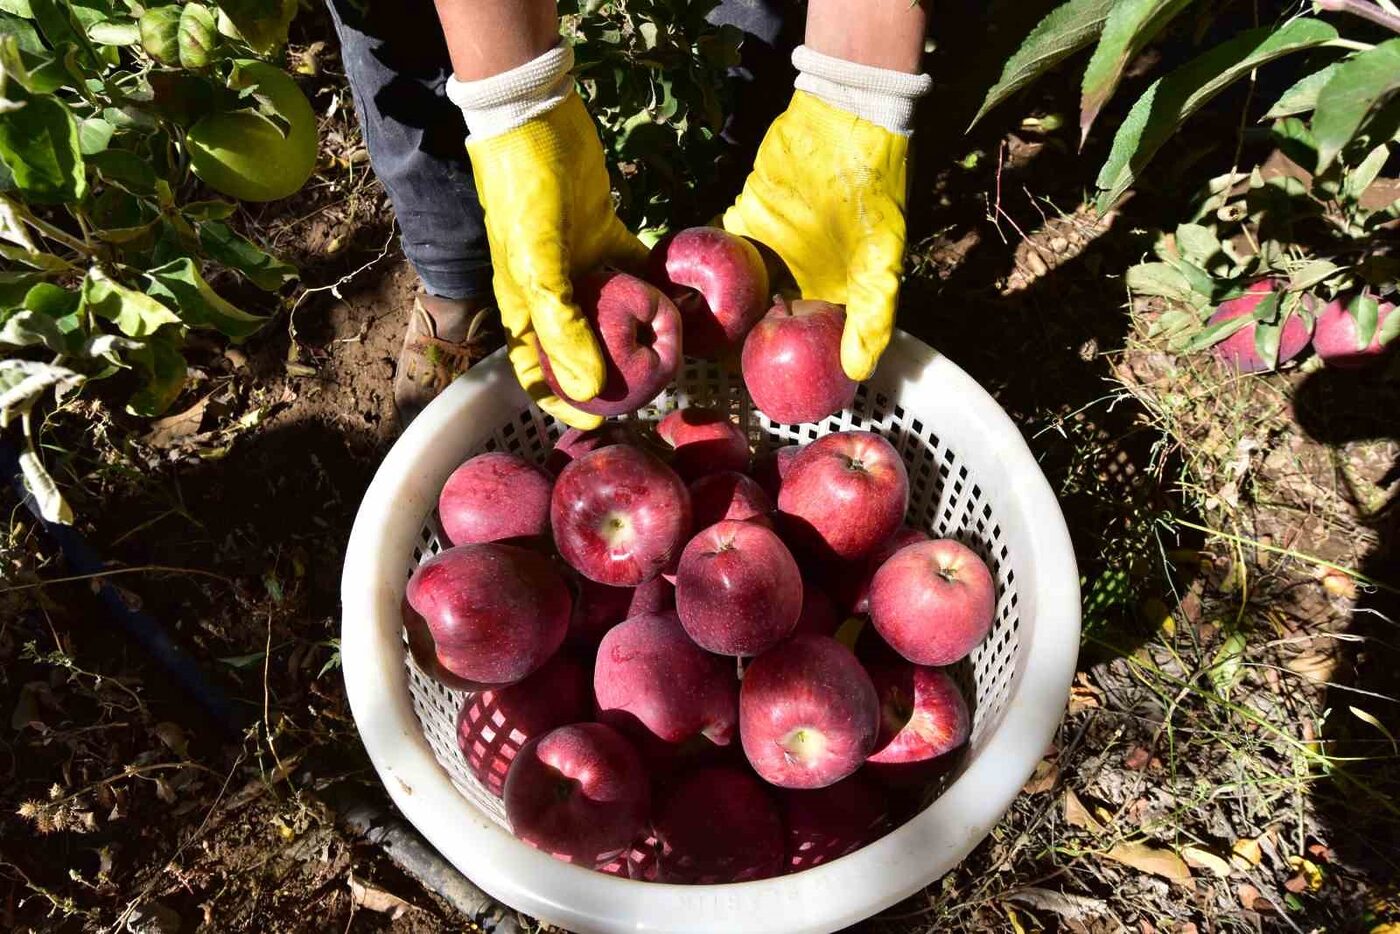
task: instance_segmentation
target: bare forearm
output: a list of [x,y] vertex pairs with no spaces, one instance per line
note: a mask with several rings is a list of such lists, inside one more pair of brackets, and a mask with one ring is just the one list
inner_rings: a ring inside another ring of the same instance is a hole
[[927,15],[923,2],[907,0],[809,0],[804,44],[813,50],[838,58],[872,66],[911,73],[919,72],[924,42]]
[[560,41],[556,0],[434,0],[443,30],[455,75],[462,80],[476,80],[502,73],[532,60],[556,45]]

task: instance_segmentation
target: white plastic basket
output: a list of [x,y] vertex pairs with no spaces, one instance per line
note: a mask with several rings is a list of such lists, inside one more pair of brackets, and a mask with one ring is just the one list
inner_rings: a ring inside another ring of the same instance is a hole
[[399,605],[412,568],[440,548],[435,506],[439,489],[457,464],[483,450],[509,450],[541,462],[563,427],[529,403],[501,352],[477,365],[425,409],[389,452],[363,499],[352,532],[343,572],[342,660],[352,713],[372,761],[397,807],[442,854],[491,896],[527,914],[576,932],[813,932],[839,930],[907,897],[942,876],[986,836],[1005,811],[1049,745],[1066,703],[1079,643],[1079,580],[1062,512],[1019,431],[991,397],[959,368],[921,341],[898,331],[873,378],[861,387],[852,408],[815,425],[780,427],[750,408],[739,377],[714,364],[687,360],[675,387],[637,417],[653,419],[679,405],[707,405],[731,411],[761,448],[852,428],[876,431],[894,443],[910,469],[910,521],[932,533],[962,539],[986,558],[998,583],[997,619],[990,635],[964,665],[963,680],[974,713],[970,744],[936,801],[891,833],[856,853],[790,876],[738,884],[687,886],[635,882],[563,863],[516,840],[506,826],[502,806],[469,775],[455,741],[455,719],[464,697],[423,676],[406,653]]

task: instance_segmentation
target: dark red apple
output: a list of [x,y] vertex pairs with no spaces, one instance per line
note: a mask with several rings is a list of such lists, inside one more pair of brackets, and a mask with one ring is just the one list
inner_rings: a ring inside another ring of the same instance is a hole
[[647,278],[669,296],[680,310],[686,354],[712,360],[740,347],[751,326],[763,315],[769,296],[767,271],[758,250],[747,240],[716,227],[692,227],[660,239],[650,253]]
[[909,545],[930,540],[930,536],[922,530],[904,524],[888,539],[869,554],[849,564],[837,578],[838,591],[840,600],[850,613],[862,615],[869,613],[869,597],[870,585],[879,567],[899,550]]
[[783,788],[819,788],[831,785],[858,770],[872,750],[878,735],[879,703],[872,680],[850,650],[831,637],[798,634],[753,660],[745,674],[740,691],[740,731],[742,746],[751,765],[762,779]]
[[502,686],[516,682],[541,666],[559,648],[567,631],[572,602],[568,587],[549,559],[533,551],[508,545],[494,543],[458,546],[443,551],[419,565],[407,584],[406,602],[425,622],[432,640],[432,654],[439,664],[458,678],[478,686]]
[[995,618],[996,584],[983,560],[967,546],[947,538],[906,546],[889,559],[878,570],[870,586],[870,620],[886,643],[910,661],[920,665],[949,665],[968,655],[987,635]]
[[564,560],[589,579],[612,586],[637,586],[650,580],[674,564],[691,526],[689,494],[683,482],[670,468],[642,450],[621,444],[593,451],[567,465],[557,477],[551,500],[551,522],[555,544]]
[[460,709],[457,721],[457,742],[471,773],[494,795],[501,797],[510,764],[521,747],[530,740],[560,726],[585,720],[591,715],[591,693],[587,670],[579,662],[564,654],[557,654],[525,679],[504,688],[479,692],[468,696]]
[[803,601],[801,614],[793,631],[793,635],[805,633],[827,636],[834,636],[843,621],[842,617],[836,605],[823,589],[813,583],[809,577],[803,576]]
[[686,633],[703,649],[722,655],[743,656],[758,655],[791,633],[801,613],[802,583],[798,566],[785,545],[771,529],[750,522],[722,521],[697,533],[682,553],[676,584],[677,611]]
[[762,784],[744,771],[728,766],[711,766],[690,774],[663,796],[653,823],[659,846],[656,881],[687,884],[712,884],[748,881],[776,876],[782,871],[785,835],[777,808]]
[[689,487],[694,525],[696,529],[703,529],[718,522],[728,520],[754,522],[768,527],[772,526],[773,503],[757,482],[742,473],[730,472],[711,474],[693,482]]
[[892,536],[902,523],[908,504],[909,489],[906,469],[896,450],[884,438],[869,432],[853,431],[828,434],[805,446],[795,458],[782,484],[778,500],[779,526],[798,547],[820,562],[849,561],[865,556]]
[[889,805],[883,790],[859,772],[833,784],[820,789],[800,790],[784,789],[778,797],[787,837],[785,872],[798,872],[834,860],[874,841],[887,831],[889,823]]
[[517,754],[508,772],[503,795],[506,814],[512,830],[519,839],[560,859],[592,868],[608,863],[632,843],[643,829],[650,809],[650,783],[639,755],[626,739],[609,726],[596,723],[579,723],[560,727],[526,743]]
[[[1215,345],[1212,350],[1219,360],[1241,373],[1253,373],[1269,369],[1265,360],[1260,356],[1256,347],[1256,323],[1250,323]],[[1268,294],[1278,286],[1272,279],[1263,279],[1251,284],[1242,296],[1222,302],[1208,321],[1209,326],[1251,315]],[[1278,351],[1278,363],[1282,364],[1299,355],[1308,345],[1310,337],[1308,326],[1298,314],[1291,314],[1282,328]]]
[[[1362,367],[1384,354],[1393,341],[1383,341],[1389,330],[1386,325],[1395,308],[1394,303],[1378,302],[1373,296],[1361,295],[1352,299],[1350,307],[1337,300],[1330,302],[1318,316],[1314,324],[1313,347],[1317,354],[1330,366],[1346,368]],[[1357,319],[1353,312],[1359,313],[1366,303],[1375,307],[1375,326],[1369,341],[1363,345]]]
[[620,622],[638,615],[661,612],[674,607],[674,587],[670,582],[659,576],[636,587],[614,587],[597,583],[579,574],[577,580],[578,590],[575,598],[568,636],[570,644],[594,647],[607,631]]
[[656,427],[656,435],[673,449],[672,466],[684,480],[692,481],[704,475],[727,471],[746,471],[749,464],[748,440],[736,424],[725,414],[716,410],[703,408],[684,408],[672,412],[662,419]]
[[937,667],[916,665],[900,659],[890,659],[868,667],[881,702],[880,734],[874,751],[867,760],[872,766],[898,767],[918,765],[941,757],[964,744],[970,734],[970,716],[967,704],[956,684],[946,671]]
[[789,303],[780,296],[771,310],[753,327],[744,343],[741,361],[743,381],[755,406],[775,423],[792,424],[815,422],[852,405],[858,384],[846,375],[841,364],[841,340],[846,316],[842,306],[825,302],[800,300]]
[[773,501],[778,499],[782,480],[795,457],[801,449],[800,445],[790,444],[763,453],[756,457],[752,473],[754,478]]
[[606,271],[583,277],[574,283],[574,302],[597,334],[605,366],[605,384],[597,396],[588,401],[572,399],[562,391],[544,347],[538,348],[541,367],[547,384],[556,395],[581,411],[608,417],[633,412],[654,399],[676,375],[682,357],[680,316],[673,303],[656,288],[626,272]]
[[641,447],[644,443],[640,433],[629,422],[611,421],[593,429],[585,430],[569,427],[555,443],[547,458],[545,466],[549,473],[556,476],[568,463],[596,449],[616,444],[628,444]]
[[733,661],[701,650],[685,633],[674,613],[635,616],[610,629],[600,643],[594,669],[593,690],[599,720],[614,726],[634,741],[639,749],[653,759],[667,759],[684,745],[699,742],[718,747],[729,746],[737,729],[738,682]]
[[454,545],[472,544],[547,535],[551,481],[544,471],[516,455],[503,452],[492,452],[475,456],[454,470],[441,490],[438,506],[439,517],[449,542]]

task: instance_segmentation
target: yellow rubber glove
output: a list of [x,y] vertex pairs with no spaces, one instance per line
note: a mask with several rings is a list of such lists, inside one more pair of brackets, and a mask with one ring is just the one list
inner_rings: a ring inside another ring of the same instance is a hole
[[786,263],[804,297],[846,305],[847,316],[841,351],[842,367],[850,378],[862,381],[871,375],[892,334],[906,234],[904,215],[908,137],[839,109],[804,91],[797,90],[786,111],[773,122],[759,149],[752,171],[734,205],[722,216],[725,229],[767,245]]
[[538,348],[544,347],[562,390],[573,399],[590,400],[604,387],[605,372],[596,337],[572,301],[571,278],[605,264],[636,269],[645,261],[647,250],[623,225],[613,211],[609,180],[597,131],[577,94],[571,92],[555,107],[504,133],[467,144],[492,256],[495,293],[507,337],[509,358],[522,386],[540,407],[570,426],[587,429],[601,424],[601,417],[579,411],[554,395],[543,378]]

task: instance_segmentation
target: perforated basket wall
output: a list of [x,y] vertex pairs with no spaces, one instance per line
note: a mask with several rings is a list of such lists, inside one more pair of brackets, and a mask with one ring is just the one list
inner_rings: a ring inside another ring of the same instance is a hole
[[[911,489],[908,522],[938,537],[956,538],[976,550],[990,566],[998,586],[996,620],[988,637],[955,672],[972,709],[973,729],[963,762],[974,758],[1002,715],[1015,666],[1019,625],[1017,588],[996,510],[954,449],[938,437],[933,427],[893,400],[897,389],[881,384],[880,375],[860,387],[852,408],[815,425],[789,426],[774,424],[750,406],[739,377],[716,364],[688,360],[674,387],[634,417],[653,422],[679,406],[706,406],[728,411],[748,432],[758,452],[791,443],[805,443],[827,433],[848,430],[868,430],[886,437],[900,453],[908,469]],[[456,788],[474,805],[502,825],[506,823],[501,802],[473,777],[455,738],[458,712],[473,695],[449,689],[427,676],[405,652],[414,709],[425,736]],[[481,451],[506,450],[541,464],[565,427],[531,405],[509,422],[497,425]],[[404,560],[405,579],[420,562],[444,547],[436,513],[424,518],[418,545]],[[508,760],[521,740],[486,728],[479,731],[491,747],[471,750],[474,755]],[[474,702],[468,716],[490,718],[493,713]],[[956,769],[943,778],[945,784],[958,776]]]

